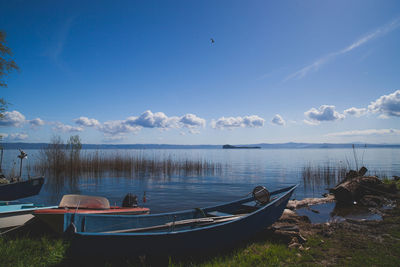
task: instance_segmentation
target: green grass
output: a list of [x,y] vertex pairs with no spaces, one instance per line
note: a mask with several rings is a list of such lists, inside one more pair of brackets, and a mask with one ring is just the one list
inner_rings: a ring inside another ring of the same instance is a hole
[[395,184],[398,190],[400,190],[400,180],[396,181],[387,177],[384,177],[382,180],[383,183],[388,184]]
[[22,237],[14,239],[6,239],[0,236],[0,258],[1,260],[0,265],[4,267],[31,266],[53,266],[61,263],[65,256],[67,246],[61,239],[52,239],[45,237],[37,239],[26,237]]
[[217,257],[199,265],[206,267],[217,266],[280,266],[296,264],[298,261],[297,251],[293,250],[287,249],[285,245],[280,244],[262,243],[260,244],[254,244],[250,245],[246,248],[233,253],[230,255]]

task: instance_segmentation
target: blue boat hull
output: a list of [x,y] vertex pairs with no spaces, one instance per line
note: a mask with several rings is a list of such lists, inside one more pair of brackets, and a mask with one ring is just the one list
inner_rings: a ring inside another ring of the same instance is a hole
[[42,205],[38,205],[30,203],[24,203],[5,201],[0,201],[0,233],[10,228],[22,225],[29,220],[33,218],[32,213],[36,210],[41,209],[56,208],[57,206],[50,207],[46,207]]
[[28,197],[36,195],[39,193],[44,183],[44,178],[42,177],[37,177],[39,178],[34,178],[23,181],[0,185],[0,201],[9,201]]
[[[122,257],[138,255],[165,255],[188,254],[230,247],[240,241],[245,240],[264,230],[280,218],[296,186],[292,186],[270,194],[284,193],[264,206],[237,219],[213,225],[198,227],[189,227],[182,229],[174,229],[133,233],[104,233],[116,229],[125,222],[129,222],[133,228],[141,221],[151,222],[163,217],[170,217],[179,220],[190,212],[196,215],[196,212],[190,211],[165,214],[149,215],[145,218],[141,216],[113,216],[66,214],[65,219],[65,230],[72,220],[76,226],[76,230],[72,235],[70,251],[81,256],[88,255],[107,255],[111,257]],[[215,210],[231,211],[254,199],[248,198],[215,207],[203,208],[204,213]]]

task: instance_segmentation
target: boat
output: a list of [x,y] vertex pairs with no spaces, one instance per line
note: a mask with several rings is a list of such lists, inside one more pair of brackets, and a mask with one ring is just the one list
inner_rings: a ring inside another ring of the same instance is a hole
[[10,202],[6,201],[0,201],[0,233],[3,233],[8,230],[22,225],[34,217],[32,214],[35,210],[52,208],[54,207],[46,207],[42,205],[37,205],[30,203],[21,203],[14,201]]
[[10,201],[28,197],[33,196],[39,194],[40,191],[44,183],[44,176],[38,176],[40,177],[30,178],[26,180],[19,180],[0,184],[0,201]]
[[247,240],[265,229],[279,219],[297,185],[270,192],[262,186],[257,186],[253,191],[252,196],[216,206],[201,209],[197,208],[178,212],[155,214],[144,216],[84,214],[65,214],[64,221],[64,232],[71,240],[70,253],[81,256],[107,255],[107,257],[128,257],[136,255],[191,255],[204,251],[214,251],[218,249],[230,247],[238,242]]
[[[121,207],[117,206],[110,206],[108,199],[100,196],[90,196],[69,194],[71,195],[64,195],[58,206],[54,208],[42,209],[34,211],[34,216],[48,225],[57,233],[62,233],[63,231],[64,214],[68,213],[79,214],[127,214],[132,215],[145,214],[149,214],[149,208],[141,207],[137,207],[137,199]],[[127,197],[136,198],[129,193],[125,198],[123,202],[126,202]]]
[[22,163],[23,159],[27,158],[27,154],[20,149],[20,155],[17,156],[20,160],[20,170],[19,177],[8,179],[3,175],[1,166],[3,157],[3,148],[0,148],[1,152],[0,165],[0,201],[10,201],[28,197],[33,196],[39,194],[40,191],[44,183],[44,177],[40,176],[32,178],[30,177],[26,180],[21,180],[22,168]]

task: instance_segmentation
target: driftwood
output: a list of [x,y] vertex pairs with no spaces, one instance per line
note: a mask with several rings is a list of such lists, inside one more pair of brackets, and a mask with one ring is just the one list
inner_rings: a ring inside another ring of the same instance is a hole
[[376,196],[391,196],[396,194],[397,190],[395,186],[383,184],[381,180],[374,176],[364,176],[348,179],[338,185],[329,191],[334,195],[337,202],[342,203],[348,204],[356,202],[357,203],[361,201],[361,204],[365,204],[370,201],[363,200],[364,197],[373,195]]
[[335,201],[335,199],[334,195],[328,194],[326,197],[322,198],[306,198],[302,200],[289,200],[287,207],[289,209],[293,210],[302,208],[307,207],[311,205],[314,205],[327,203]]

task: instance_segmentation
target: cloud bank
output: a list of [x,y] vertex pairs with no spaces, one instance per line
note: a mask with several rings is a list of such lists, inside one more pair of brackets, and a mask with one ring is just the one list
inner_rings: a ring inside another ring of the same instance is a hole
[[365,130],[355,130],[347,131],[332,133],[327,134],[326,136],[332,136],[336,137],[341,136],[361,136],[380,135],[400,135],[400,130],[396,129],[369,129]]
[[84,130],[83,127],[79,127],[68,125],[63,124],[63,123],[58,122],[53,124],[55,124],[55,127],[54,125],[53,130],[60,132],[66,132],[70,133],[75,132],[82,132]]
[[379,98],[368,106],[368,110],[373,113],[380,113],[384,116],[388,117],[389,116],[400,117],[400,90],[398,90],[393,93],[388,95],[384,95]]
[[7,112],[9,111],[4,112],[4,116],[3,117],[0,121],[0,126],[11,127],[20,127],[26,122],[25,117],[24,115],[19,112],[14,110],[15,111]]
[[344,110],[344,115],[349,115],[357,117],[360,117],[366,114],[367,113],[367,109],[365,108],[357,108],[354,107]]
[[13,133],[9,134],[5,133],[0,133],[0,135],[8,141],[20,141],[24,140],[28,138],[28,134],[24,133]]
[[34,119],[29,121],[29,122],[32,127],[37,127],[42,126],[46,123],[42,120],[43,119],[37,118]]
[[82,127],[93,127],[104,134],[107,141],[112,141],[121,140],[129,133],[136,133],[145,128],[154,128],[162,130],[188,128],[190,133],[196,134],[200,132],[197,129],[206,125],[206,120],[199,117],[193,114],[186,114],[180,117],[178,116],[174,116],[168,117],[164,112],[159,112],[153,113],[152,111],[148,110],[137,116],[131,116],[124,120],[117,120],[101,123],[96,119],[82,116],[74,120],[76,124]]
[[100,125],[99,121],[95,119],[90,119],[87,117],[80,117],[74,120],[77,125],[84,127],[95,127]]
[[345,116],[336,111],[335,110],[335,106],[333,105],[321,105],[319,109],[313,108],[312,108],[304,113],[304,114],[307,118],[304,122],[311,125],[316,125],[320,123],[320,122],[329,121],[334,121],[344,119]]
[[212,128],[217,129],[224,129],[245,128],[255,128],[264,126],[265,120],[262,118],[256,115],[250,115],[252,116],[236,117],[222,117],[217,120],[212,120],[211,124]]
[[276,114],[271,121],[273,124],[283,126],[286,124],[285,120],[278,114]]

